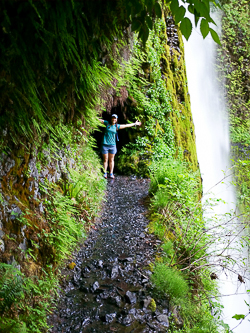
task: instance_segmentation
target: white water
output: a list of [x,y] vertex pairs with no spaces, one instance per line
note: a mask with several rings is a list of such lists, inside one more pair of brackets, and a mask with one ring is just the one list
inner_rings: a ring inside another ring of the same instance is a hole
[[[219,86],[216,79],[215,58],[215,44],[210,36],[203,40],[199,30],[197,29],[193,31],[188,42],[184,41],[186,66],[192,113],[195,127],[196,141],[198,159],[203,180],[203,191],[205,193],[216,184],[222,180],[224,176],[224,172],[230,173],[230,146],[228,128],[228,122],[225,110],[225,106]],[[237,327],[239,322],[231,317],[236,314],[246,314],[250,311],[244,300],[249,303],[249,296],[246,291],[250,286],[239,282],[237,274],[223,271],[220,264],[223,262],[217,257],[213,257],[210,262],[217,265],[214,269],[219,278],[219,291],[221,295],[229,295],[219,298],[224,307],[223,319],[235,333],[250,333],[250,315]],[[219,203],[208,216],[215,218],[218,215],[235,210],[235,197],[234,188],[229,186],[230,176],[224,181],[228,184],[220,184],[212,189],[216,198],[222,198],[227,204]],[[229,250],[224,254],[229,254],[238,261],[239,266],[234,264],[231,268],[242,276],[246,276],[243,266],[243,258],[247,256],[247,250]],[[228,239],[232,240],[232,235],[237,233],[241,228],[241,222],[234,220],[227,228],[226,232],[231,236]],[[216,251],[220,253],[223,246],[223,241],[214,246]],[[233,241],[232,246],[237,248],[237,242]]]

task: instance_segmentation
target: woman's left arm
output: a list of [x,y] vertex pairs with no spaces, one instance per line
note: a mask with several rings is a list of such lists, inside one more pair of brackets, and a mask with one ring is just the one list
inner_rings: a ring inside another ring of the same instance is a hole
[[118,129],[122,129],[135,126],[141,126],[141,122],[139,122],[138,119],[135,123],[129,124],[120,125],[120,128]]

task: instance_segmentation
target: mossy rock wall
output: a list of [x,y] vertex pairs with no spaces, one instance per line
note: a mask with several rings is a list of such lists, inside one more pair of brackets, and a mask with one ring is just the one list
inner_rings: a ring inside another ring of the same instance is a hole
[[235,1],[237,0],[230,0],[228,1],[222,1],[222,34],[221,38],[222,46],[217,48],[217,54],[218,68],[225,95],[224,95],[228,110],[229,118],[232,160],[234,165],[235,178],[237,185],[237,192],[238,202],[243,210],[249,206],[250,200],[250,171],[249,151],[250,143],[250,114],[249,110],[250,102],[250,88],[249,84],[250,74],[250,33],[249,22],[250,8],[249,1],[245,0]]
[[129,73],[133,72],[135,79],[128,75],[128,99],[127,106],[128,114],[142,121],[142,128],[136,131],[128,131],[128,135],[131,143],[124,147],[118,159],[118,168],[123,173],[132,173],[142,175],[147,175],[147,171],[152,159],[159,159],[172,155],[177,156],[186,160],[192,170],[198,170],[198,165],[195,140],[194,127],[193,123],[189,96],[184,58],[184,48],[182,38],[178,26],[175,25],[170,12],[166,10],[161,21],[155,24],[145,48],[138,46],[138,42],[136,39],[134,46],[130,64],[127,65],[130,69]]

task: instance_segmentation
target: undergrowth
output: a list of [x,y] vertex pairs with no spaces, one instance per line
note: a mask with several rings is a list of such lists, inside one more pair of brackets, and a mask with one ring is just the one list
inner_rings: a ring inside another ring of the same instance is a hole
[[44,277],[39,279],[35,276],[26,277],[15,265],[8,265],[0,262],[0,297],[1,301],[0,306],[0,313],[1,317],[0,322],[0,332],[6,333],[46,332],[49,328],[46,322],[48,313],[52,310],[51,303],[56,293],[56,287],[58,287],[58,282],[52,271],[44,272]]
[[180,159],[175,159],[170,157],[162,160],[153,162],[150,169],[151,184],[150,189],[151,197],[151,221],[149,225],[150,231],[156,234],[158,238],[162,240],[161,250],[155,262],[152,278],[156,294],[164,295],[169,298],[172,314],[172,319],[170,325],[170,332],[188,332],[192,333],[205,332],[228,332],[228,327],[220,320],[221,306],[216,300],[217,286],[210,276],[213,271],[213,265],[210,266],[208,261],[213,252],[211,248],[211,243],[216,241],[218,235],[214,236],[213,231],[206,230],[206,226],[202,214],[202,209],[199,199],[201,195],[201,190],[197,172],[191,171],[187,163]]
[[222,0],[222,7],[223,11],[222,22],[222,45],[217,49],[218,68],[220,75],[220,80],[225,87],[224,92],[226,102],[229,115],[229,123],[230,137],[232,144],[232,157],[234,168],[235,181],[237,185],[237,193],[238,203],[241,207],[242,211],[249,209],[249,200],[250,194],[248,189],[250,188],[249,157],[250,147],[250,117],[249,108],[250,104],[249,73],[250,45],[250,29],[248,21],[250,10],[249,1],[245,0],[238,1],[234,0],[226,1]]

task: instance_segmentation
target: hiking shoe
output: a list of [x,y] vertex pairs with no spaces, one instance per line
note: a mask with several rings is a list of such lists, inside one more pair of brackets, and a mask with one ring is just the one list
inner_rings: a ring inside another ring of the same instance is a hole
[[107,173],[104,173],[103,177],[106,179],[107,179]]
[[115,177],[113,173],[110,173],[109,178],[114,179]]

